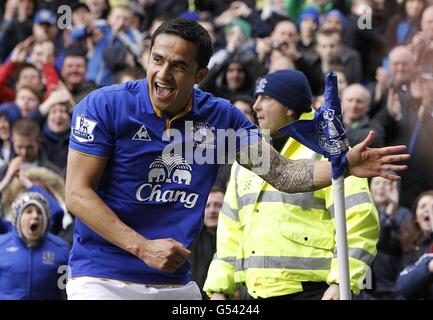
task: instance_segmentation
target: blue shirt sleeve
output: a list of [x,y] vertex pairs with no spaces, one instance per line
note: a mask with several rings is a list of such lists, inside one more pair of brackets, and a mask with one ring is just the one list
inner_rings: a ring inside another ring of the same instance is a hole
[[433,254],[424,254],[415,264],[408,267],[400,273],[396,283],[397,287],[402,295],[407,299],[419,299],[425,297],[429,289],[433,282],[433,273],[430,272],[428,266],[429,262],[433,259]]
[[69,148],[85,154],[100,157],[107,158],[111,155],[114,144],[114,139],[115,133],[111,113],[110,106],[106,96],[102,89],[100,89],[93,92],[83,99],[74,109],[72,120],[72,125],[70,137]]

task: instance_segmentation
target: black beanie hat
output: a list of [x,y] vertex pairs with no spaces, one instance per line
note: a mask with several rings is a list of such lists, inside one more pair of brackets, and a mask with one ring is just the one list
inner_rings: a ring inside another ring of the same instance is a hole
[[263,95],[268,96],[278,101],[286,107],[292,109],[298,114],[311,111],[312,97],[312,93],[307,79],[302,72],[295,70],[279,70],[265,76],[257,81],[254,94],[255,99],[259,95]]

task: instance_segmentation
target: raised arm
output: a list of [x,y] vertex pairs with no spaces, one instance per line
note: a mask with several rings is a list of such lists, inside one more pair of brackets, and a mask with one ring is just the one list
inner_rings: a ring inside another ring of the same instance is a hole
[[106,240],[136,256],[151,267],[162,271],[173,272],[183,264],[190,253],[182,244],[172,239],[166,239],[148,240],[121,221],[117,216],[102,200],[94,191],[94,189],[102,175],[107,163],[107,159],[85,155],[70,149],[68,155],[67,174],[66,179],[65,194],[66,206],[72,213],[95,232]]
[[[331,165],[329,162],[309,160],[289,160],[276,151],[275,149],[262,139],[250,145],[237,154],[237,160],[241,165],[257,174],[279,191],[290,193],[307,192],[317,190],[331,185]],[[394,165],[392,163],[409,159],[409,154],[399,154],[406,150],[406,146],[397,146],[381,148],[369,148],[374,139],[374,133],[371,131],[365,140],[358,144],[347,153],[347,157],[349,165],[349,170],[348,174],[360,177],[369,177],[380,176],[390,180],[400,180],[399,176],[391,175],[385,171],[401,171],[406,169],[407,165]],[[269,165],[263,162],[269,160]],[[269,155],[268,158],[262,155]],[[247,158],[247,162],[242,160]]]

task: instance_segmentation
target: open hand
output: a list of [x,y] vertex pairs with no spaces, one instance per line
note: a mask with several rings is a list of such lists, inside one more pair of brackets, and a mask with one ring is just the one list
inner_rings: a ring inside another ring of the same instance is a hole
[[389,171],[402,171],[407,169],[407,165],[396,165],[392,163],[408,160],[411,155],[401,153],[406,151],[407,147],[403,145],[378,148],[368,148],[374,140],[374,132],[370,131],[367,137],[362,142],[358,144],[347,153],[347,158],[349,165],[349,173],[355,176],[366,178],[379,176],[392,181],[396,181],[401,180],[399,176],[389,173]]
[[12,21],[16,16],[18,11],[19,5],[19,1],[17,0],[8,0],[5,5],[5,9],[3,18],[4,18],[5,21]]
[[17,44],[14,48],[11,55],[11,61],[18,63],[20,62],[24,62],[26,57],[29,52],[31,47],[37,39],[33,36],[29,37],[23,41]]

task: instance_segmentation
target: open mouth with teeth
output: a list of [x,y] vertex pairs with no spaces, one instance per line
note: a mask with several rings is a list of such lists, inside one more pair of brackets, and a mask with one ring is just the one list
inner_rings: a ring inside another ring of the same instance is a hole
[[172,86],[170,86],[163,84],[155,82],[154,85],[156,94],[159,100],[166,100],[170,99],[173,94],[175,90],[176,89]]

